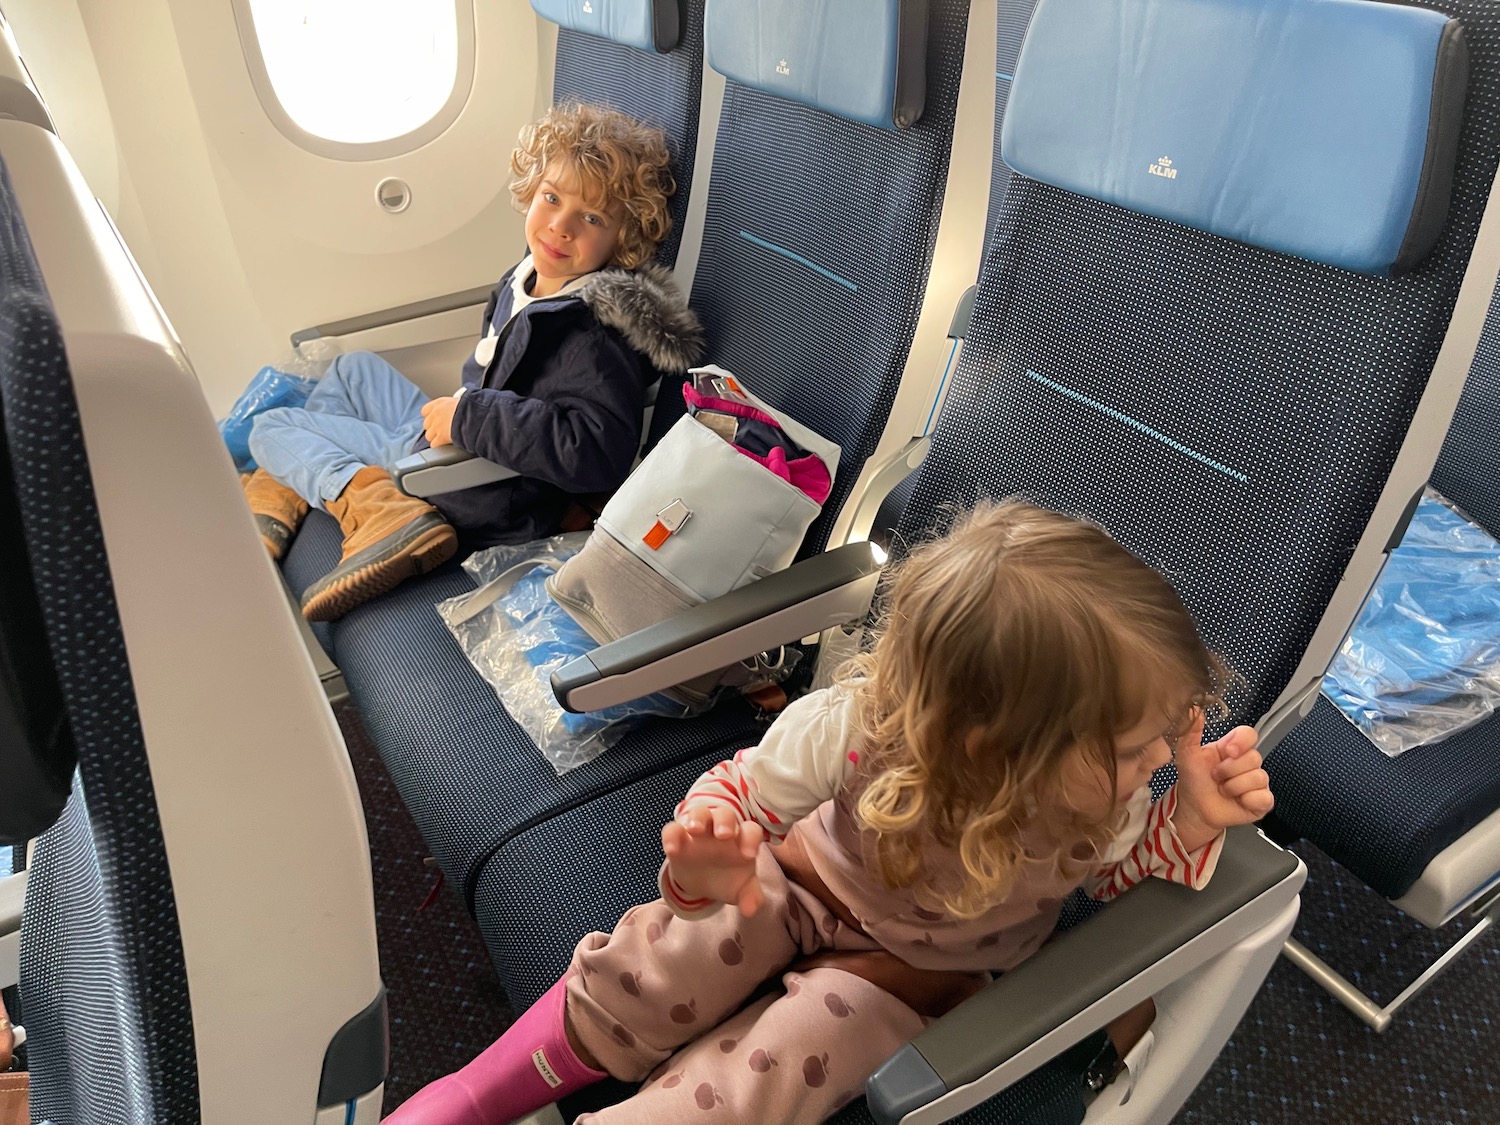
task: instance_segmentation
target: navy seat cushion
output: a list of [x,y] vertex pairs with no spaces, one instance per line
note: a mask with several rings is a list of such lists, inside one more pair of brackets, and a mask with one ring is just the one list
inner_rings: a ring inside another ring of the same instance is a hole
[[1276,815],[1378,892],[1391,899],[1403,897],[1429,863],[1439,853],[1500,806],[1500,715],[1439,742],[1390,758],[1379,751],[1325,698],[1320,697],[1312,713],[1271,752],[1265,764],[1277,802]]
[[[506,711],[494,691],[473,668],[435,610],[436,602],[470,591],[475,585],[455,561],[360,607],[335,624],[333,654],[372,739],[425,840],[444,871],[472,905],[474,881],[484,860],[513,835],[599,792],[619,788],[642,776],[710,751],[722,757],[758,740],[762,727],[747,704],[737,698],[698,718],[651,723],[627,736],[600,757],[559,776]],[[287,578],[307,581],[302,555],[321,554],[338,529],[327,516],[305,525],[288,557]]]
[[[337,523],[332,517],[321,511],[314,510],[309,513],[283,560],[282,573],[292,591],[299,599],[306,589],[336,566],[341,557],[342,535]],[[333,622],[316,622],[310,627],[327,654],[333,656]]]
[[[517,1011],[533,1002],[565,972],[577,942],[589,932],[608,931],[630,906],[658,898],[659,830],[698,775],[721,759],[719,754],[702,754],[654,776],[600,796],[515,836],[490,859],[480,876],[474,902],[478,921],[513,1006]],[[1025,1121],[1027,1125],[1075,1125],[1083,1118],[1077,1094],[1079,1076],[1100,1045],[1091,1039],[1077,1057],[1063,1056],[990,1101],[953,1120],[970,1125]],[[864,1125],[872,1120],[862,1098],[831,1119],[841,1125]],[[630,1088],[616,1083],[605,1093],[620,1098]],[[567,1118],[589,1103],[567,1104]],[[588,881],[579,879],[579,872],[590,872]]]

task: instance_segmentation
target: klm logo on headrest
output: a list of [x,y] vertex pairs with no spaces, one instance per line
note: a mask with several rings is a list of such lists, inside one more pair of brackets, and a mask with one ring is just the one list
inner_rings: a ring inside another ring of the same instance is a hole
[[594,9],[593,4],[588,0],[584,0],[582,8],[583,13],[588,14],[594,14]]
[[1167,156],[1161,156],[1157,162],[1149,165],[1149,174],[1168,179],[1175,179],[1178,174],[1178,169],[1172,166],[1172,161]]
[[790,76],[791,71],[787,60],[781,58],[776,67],[776,71],[779,75]]

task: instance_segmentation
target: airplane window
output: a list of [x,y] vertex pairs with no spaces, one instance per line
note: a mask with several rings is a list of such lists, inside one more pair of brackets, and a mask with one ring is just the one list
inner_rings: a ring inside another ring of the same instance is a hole
[[[313,150],[355,156],[390,155],[390,141],[407,137],[414,148],[451,123],[462,105],[473,70],[472,0],[235,0],[242,16],[248,7],[249,21],[241,19],[241,36],[261,100],[284,133]],[[343,147],[379,145],[382,151],[350,152]]]

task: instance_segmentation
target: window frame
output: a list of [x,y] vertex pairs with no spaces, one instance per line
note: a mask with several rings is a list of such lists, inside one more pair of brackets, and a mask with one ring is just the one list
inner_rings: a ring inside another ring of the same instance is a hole
[[280,133],[295,144],[316,155],[349,162],[372,161],[403,155],[433,141],[455,122],[464,108],[472,91],[476,68],[476,38],[473,0],[453,0],[456,18],[457,55],[453,86],[443,105],[422,125],[398,136],[371,142],[336,141],[315,134],[298,125],[283,106],[272,82],[262,51],[249,0],[231,0],[241,51],[252,84],[262,109]]

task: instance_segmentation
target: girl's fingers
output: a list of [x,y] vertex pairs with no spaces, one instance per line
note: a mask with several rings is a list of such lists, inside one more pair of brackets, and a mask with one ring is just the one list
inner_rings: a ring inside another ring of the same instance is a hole
[[741,821],[732,810],[723,806],[715,806],[710,810],[713,822],[713,833],[717,839],[732,839],[737,835]]
[[687,833],[682,825],[674,821],[666,824],[662,827],[661,837],[663,852],[668,856],[674,856],[680,852]]
[[740,852],[745,859],[754,859],[764,839],[764,832],[760,824],[753,822],[747,822],[741,825],[739,833]]
[[753,916],[760,908],[764,901],[764,896],[758,879],[752,877],[745,882],[741,889],[738,897],[737,906],[742,915],[748,918]]
[[683,813],[676,821],[690,834],[696,836],[712,835],[720,839],[731,839],[741,831],[741,826],[750,822],[743,822],[732,808],[717,805],[707,808],[696,808]]
[[1240,801],[1241,806],[1257,820],[1270,813],[1274,806],[1274,797],[1269,789],[1259,789],[1245,795]]
[[1219,784],[1219,791],[1226,797],[1238,799],[1258,790],[1269,791],[1269,777],[1263,769],[1255,769],[1238,775]]
[[1253,749],[1234,757],[1224,758],[1214,766],[1213,773],[1215,780],[1223,782],[1240,775],[1258,769],[1262,766],[1262,759],[1259,753]]
[[1239,726],[1227,733],[1219,742],[1221,758],[1227,761],[1238,758],[1255,749],[1258,743],[1258,735],[1252,726]]

